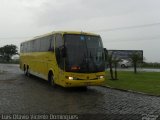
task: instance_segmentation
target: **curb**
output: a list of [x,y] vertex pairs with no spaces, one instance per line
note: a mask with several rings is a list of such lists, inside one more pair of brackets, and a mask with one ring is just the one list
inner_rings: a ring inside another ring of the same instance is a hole
[[112,86],[107,86],[104,85],[100,87],[111,89],[118,90],[120,91],[133,93],[138,94],[149,96],[160,97],[160,95],[154,95],[142,92],[138,92],[136,91],[123,89],[111,87]]

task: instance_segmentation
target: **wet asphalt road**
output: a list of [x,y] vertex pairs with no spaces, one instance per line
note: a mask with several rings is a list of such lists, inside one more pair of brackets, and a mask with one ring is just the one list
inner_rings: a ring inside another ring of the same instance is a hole
[[87,91],[82,90],[78,89],[67,89],[59,87],[53,88],[45,81],[39,78],[33,76],[31,77],[26,77],[20,69],[19,71],[19,66],[17,65],[0,64],[0,71],[6,71],[2,73],[4,74],[0,74],[0,113],[6,113],[4,114],[13,113],[19,113],[23,114],[28,113],[36,114],[40,113],[41,114],[46,113],[50,114],[51,113],[56,113],[61,114],[59,113],[72,114],[84,114],[88,113],[95,114],[149,114],[160,115],[160,97],[149,96],[121,91],[100,87],[88,87]]

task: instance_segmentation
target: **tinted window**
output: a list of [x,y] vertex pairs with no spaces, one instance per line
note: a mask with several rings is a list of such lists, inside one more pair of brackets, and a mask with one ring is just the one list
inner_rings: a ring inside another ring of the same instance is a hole
[[30,41],[30,52],[33,52],[34,50],[34,41]]
[[20,51],[23,52],[44,52],[54,50],[54,36],[52,35],[48,36],[45,37],[41,38],[40,38],[30,41],[23,43],[21,45]]
[[36,43],[34,39],[32,42],[33,49],[32,47],[32,52],[35,52],[36,51],[36,47],[35,43]]
[[55,36],[53,34],[50,38],[50,42],[49,51],[55,50],[54,49],[54,42]]
[[23,53],[23,43],[21,43],[20,50],[21,53]]
[[104,66],[103,51],[103,47],[102,42],[100,36],[86,35],[67,34],[65,35],[64,36],[66,52],[66,67],[65,65],[66,71],[79,72],[99,72],[104,71]]
[[35,46],[34,46],[35,48],[35,52],[38,52],[40,49],[40,40],[38,38],[35,42]]

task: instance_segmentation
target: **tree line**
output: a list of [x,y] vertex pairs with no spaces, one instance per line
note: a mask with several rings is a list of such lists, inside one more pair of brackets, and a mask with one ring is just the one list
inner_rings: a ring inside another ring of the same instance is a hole
[[0,47],[0,55],[1,61],[6,62],[12,61],[11,60],[12,56],[18,54],[18,50],[16,49],[18,49],[16,45],[10,44],[12,45],[6,45],[2,47]]

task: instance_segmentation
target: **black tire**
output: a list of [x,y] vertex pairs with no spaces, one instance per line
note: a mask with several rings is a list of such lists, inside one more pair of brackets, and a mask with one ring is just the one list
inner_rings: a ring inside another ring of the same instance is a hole
[[25,75],[26,72],[26,68],[24,64],[23,69]]
[[29,77],[30,75],[29,71],[29,67],[27,66],[26,70],[25,68],[24,71],[25,75]]
[[53,73],[50,73],[48,79],[50,85],[54,87],[56,86],[55,82],[54,81],[54,77]]

